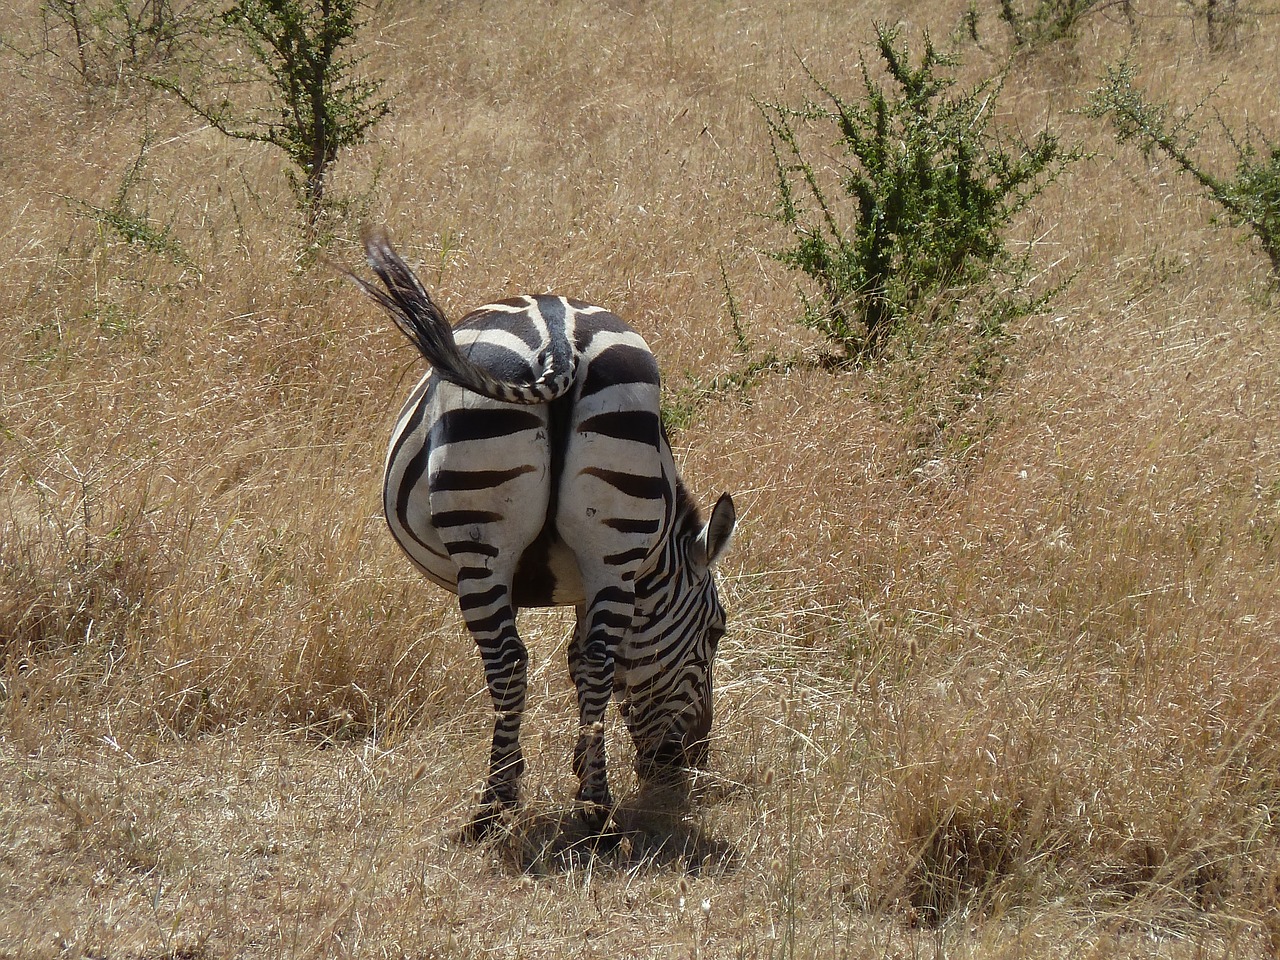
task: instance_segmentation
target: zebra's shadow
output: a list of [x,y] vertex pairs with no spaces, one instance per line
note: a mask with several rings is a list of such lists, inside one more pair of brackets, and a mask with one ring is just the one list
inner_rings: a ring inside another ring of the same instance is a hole
[[613,812],[613,829],[603,836],[590,831],[572,811],[528,814],[520,818],[495,842],[504,864],[515,873],[535,877],[585,870],[626,872],[674,869],[692,876],[722,875],[738,870],[742,857],[732,843],[711,835],[701,821],[696,804],[684,792],[642,787],[625,798]]

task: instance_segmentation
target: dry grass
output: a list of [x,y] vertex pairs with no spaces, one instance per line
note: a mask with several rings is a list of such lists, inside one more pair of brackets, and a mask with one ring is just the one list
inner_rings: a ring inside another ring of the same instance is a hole
[[[941,339],[911,367],[842,375],[801,363],[705,400],[677,439],[687,478],[704,499],[733,489],[744,519],[722,576],[734,627],[722,646],[713,768],[694,805],[630,793],[622,817],[633,833],[617,850],[585,852],[565,825],[572,715],[562,611],[529,614],[534,653],[526,811],[505,840],[479,850],[451,842],[483,773],[489,712],[478,665],[449,597],[419,581],[391,544],[377,515],[380,456],[391,418],[418,367],[394,331],[327,271],[306,261],[278,158],[196,127],[172,104],[130,82],[85,90],[65,60],[44,55],[36,0],[19,0],[3,25],[0,167],[0,313],[8,345],[0,371],[0,956],[121,958],[279,956],[1129,957],[1273,956],[1280,947],[1280,595],[1280,329],[1263,259],[1168,167],[1152,166],[1071,110],[1130,39],[1127,25],[1095,14],[1073,43],[1022,57],[1007,81],[1000,120],[1032,131],[1047,122],[1095,153],[1045,196],[1023,232],[1040,240],[1046,280],[1079,273],[1050,316],[1023,322],[1003,351],[1004,377],[978,394],[961,390],[967,356],[959,338]],[[342,159],[332,193],[356,201],[329,252],[352,263],[360,219],[385,221],[453,311],[517,290],[555,289],[608,304],[642,328],[675,390],[737,370],[721,266],[758,352],[804,353],[793,282],[768,261],[769,147],[751,99],[801,96],[800,56],[822,77],[848,70],[891,4],[683,5],[667,0],[486,5],[388,0],[373,11],[367,68],[387,78],[397,101],[376,142]],[[1228,50],[1211,50],[1186,5],[1139,2],[1136,56],[1151,94],[1191,105],[1223,75],[1222,115],[1279,131],[1277,10],[1246,16]],[[127,204],[180,244],[180,254],[131,246],[88,213],[113,204],[128,175]],[[996,70],[1004,50],[991,3],[967,76]],[[949,1],[909,24],[945,35],[964,8]],[[614,770],[628,791],[627,744],[613,728]]]

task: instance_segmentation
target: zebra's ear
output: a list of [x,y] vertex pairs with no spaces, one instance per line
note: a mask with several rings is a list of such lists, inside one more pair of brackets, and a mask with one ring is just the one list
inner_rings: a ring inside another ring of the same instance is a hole
[[718,500],[707,523],[701,532],[695,545],[694,560],[707,568],[713,565],[724,552],[730,543],[736,522],[736,511],[732,498],[728,493],[724,493]]

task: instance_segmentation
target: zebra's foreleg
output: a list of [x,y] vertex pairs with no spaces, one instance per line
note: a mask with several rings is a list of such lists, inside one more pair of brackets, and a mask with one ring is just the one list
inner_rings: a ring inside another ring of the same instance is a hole
[[524,766],[519,740],[527,686],[527,651],[517,632],[515,614],[508,588],[488,581],[480,585],[459,579],[460,608],[483,659],[485,676],[495,713],[488,779],[481,798],[480,806],[467,831],[471,838],[480,839],[499,825],[503,811],[514,808],[518,800],[519,782]]
[[580,782],[576,798],[587,826],[598,832],[603,831],[612,812],[613,804],[608,782],[605,745],[604,718],[614,687],[615,657],[620,638],[629,626],[634,608],[634,593],[625,587],[611,587],[597,593],[591,604],[578,606],[578,623],[569,651],[569,669],[577,690],[579,711],[579,732],[574,754],[573,769]]

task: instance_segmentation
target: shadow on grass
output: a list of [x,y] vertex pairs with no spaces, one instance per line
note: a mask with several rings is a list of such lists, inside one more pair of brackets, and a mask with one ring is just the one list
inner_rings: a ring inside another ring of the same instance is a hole
[[513,872],[531,876],[546,876],[580,870],[631,872],[655,869],[674,869],[692,876],[723,875],[737,870],[742,859],[734,845],[710,835],[702,824],[697,804],[689,799],[687,792],[658,786],[639,789],[623,800],[614,811],[610,829],[602,835],[591,830],[572,809],[548,813],[527,812],[516,817],[500,834],[487,842]]

